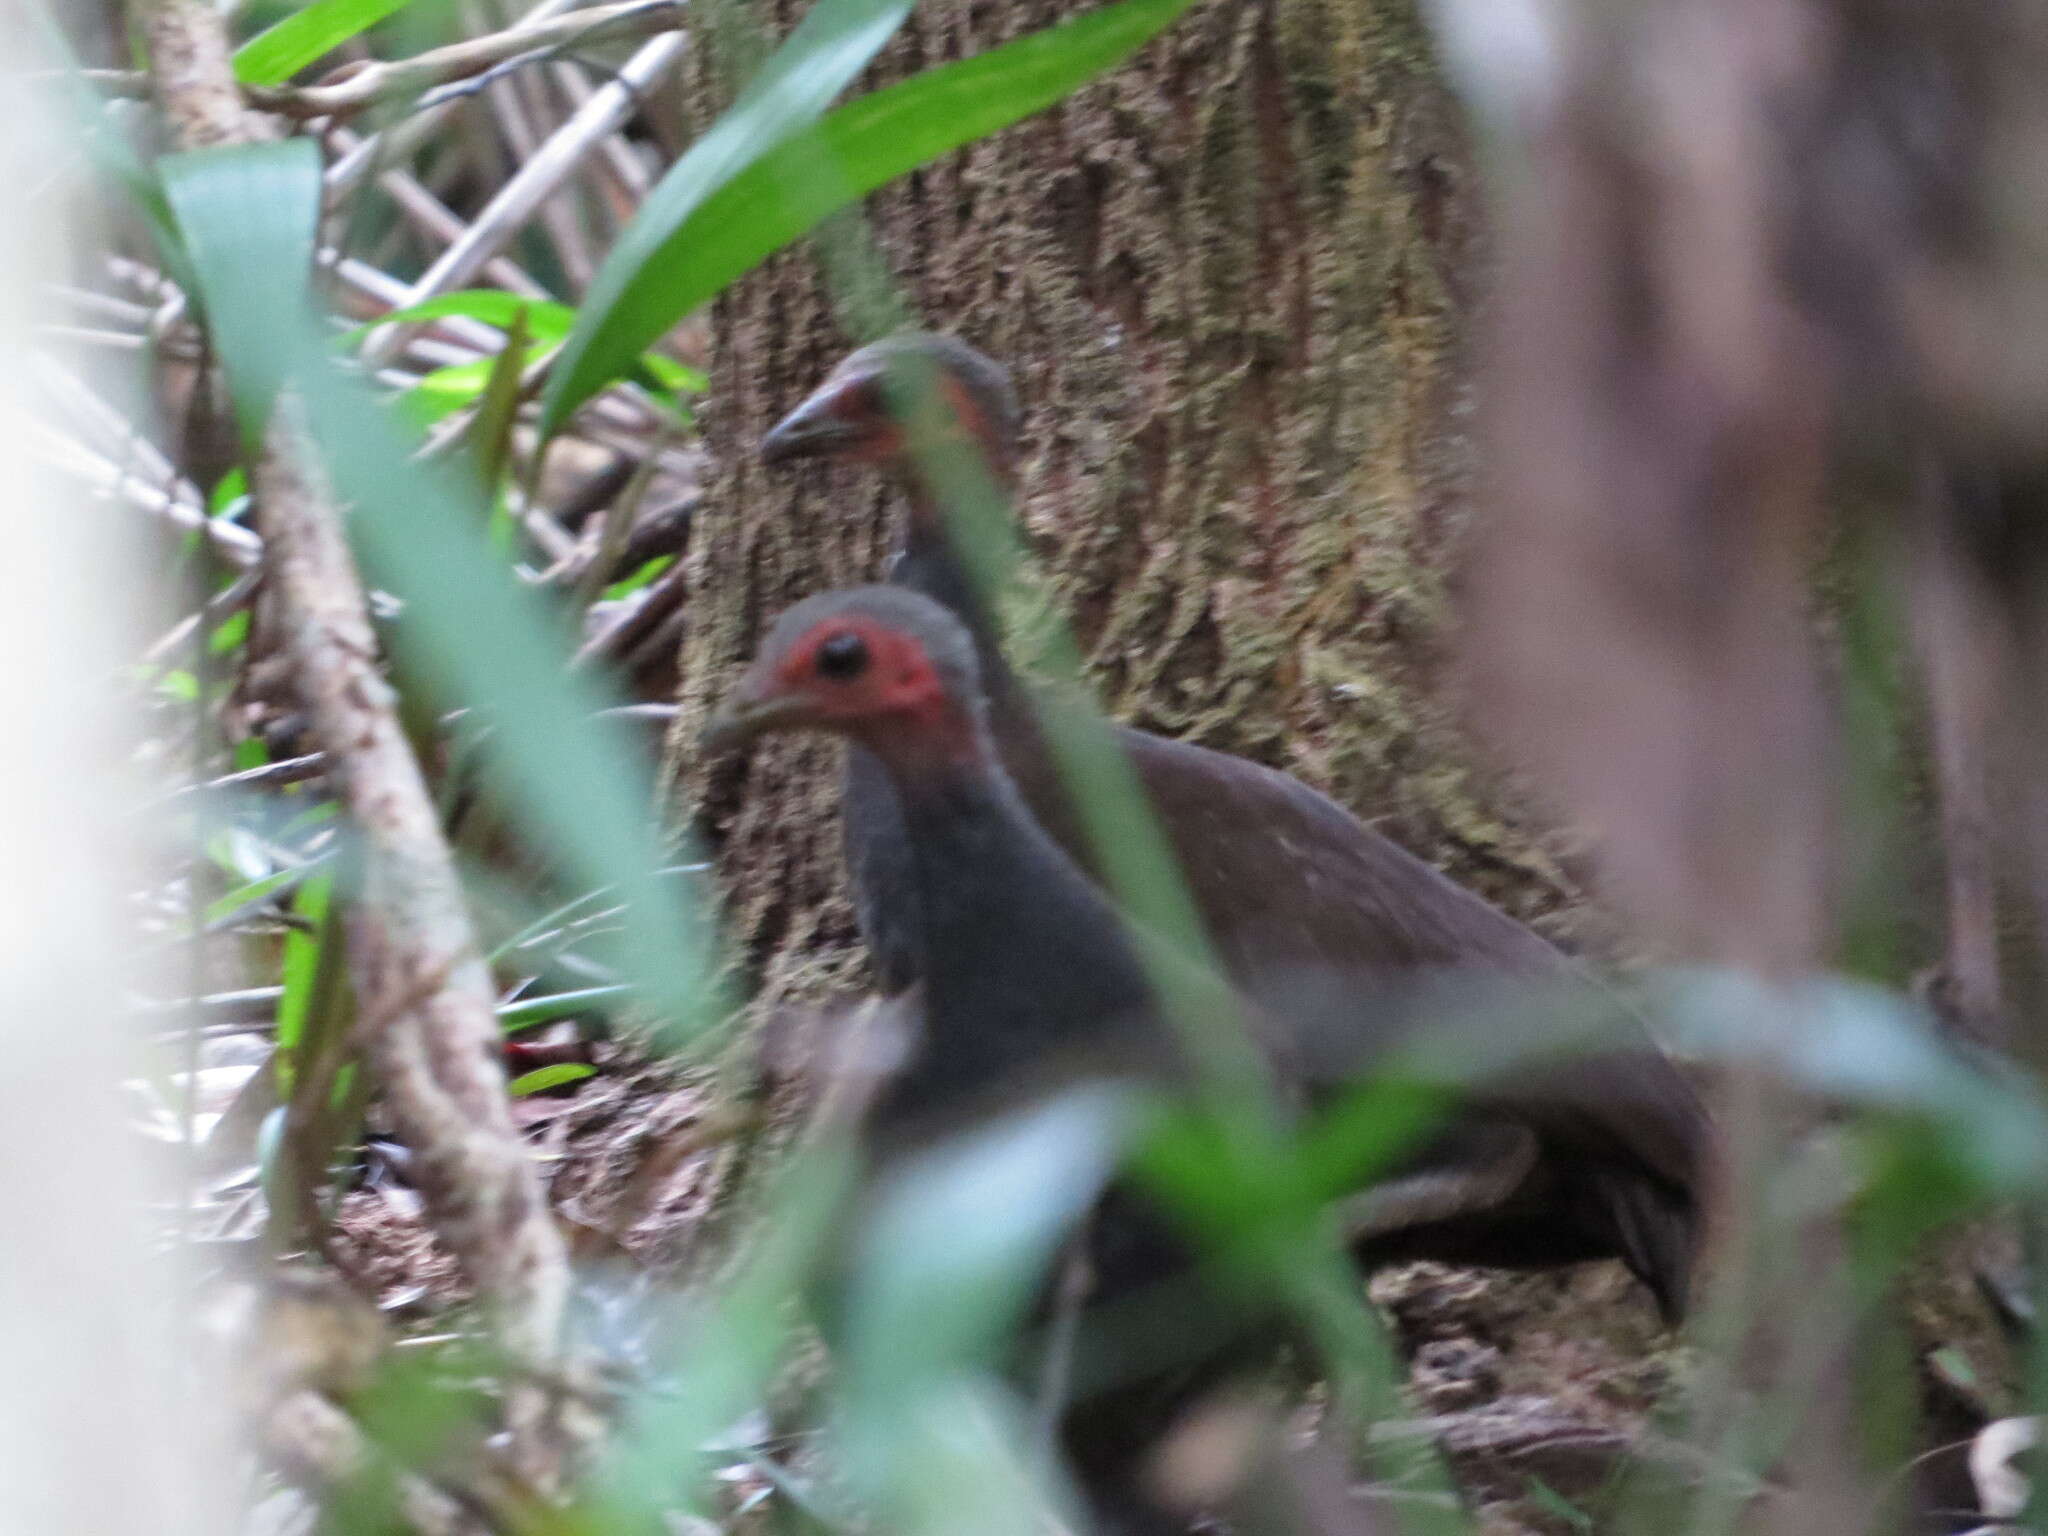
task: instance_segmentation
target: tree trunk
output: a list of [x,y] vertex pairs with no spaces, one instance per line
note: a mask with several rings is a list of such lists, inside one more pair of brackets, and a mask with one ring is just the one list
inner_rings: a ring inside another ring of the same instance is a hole
[[[1412,8],[1398,0],[1259,0],[1202,5],[1114,74],[1064,104],[891,187],[868,203],[878,242],[919,324],[955,332],[1012,365],[1027,412],[1022,519],[1052,597],[1072,620],[1105,704],[1123,719],[1292,770],[1513,911],[1569,928],[1569,886],[1530,825],[1475,770],[1443,692],[1451,577],[1468,497],[1466,333],[1477,276],[1476,187],[1459,123]],[[847,469],[764,472],[752,446],[852,346],[812,252],[799,248],[738,284],[713,313],[713,390],[703,423],[716,459],[697,526],[672,780],[713,833],[731,899],[730,922],[777,993],[852,974],[858,948],[839,874],[831,747],[774,743],[743,765],[698,766],[687,743],[770,617],[808,592],[878,578],[898,510],[874,477]],[[1085,7],[1063,0],[1004,5],[926,0],[872,71],[881,82],[981,49]],[[771,8],[786,25],[800,7],[781,0]]]

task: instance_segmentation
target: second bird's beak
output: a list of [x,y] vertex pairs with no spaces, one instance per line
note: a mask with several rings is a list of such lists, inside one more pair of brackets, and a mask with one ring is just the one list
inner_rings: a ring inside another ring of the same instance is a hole
[[708,755],[724,755],[747,746],[763,734],[794,728],[807,722],[810,714],[809,702],[800,695],[771,692],[750,673],[738,685],[720,709],[708,720],[698,736],[699,750]]
[[857,435],[856,429],[834,414],[834,388],[821,388],[803,401],[762,438],[759,449],[762,462],[772,466],[807,458],[830,455],[850,445]]

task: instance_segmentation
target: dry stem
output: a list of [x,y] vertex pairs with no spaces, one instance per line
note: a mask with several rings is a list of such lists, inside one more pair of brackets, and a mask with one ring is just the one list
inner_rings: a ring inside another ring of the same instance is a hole
[[[395,713],[393,694],[381,675],[363,592],[330,490],[309,468],[307,447],[281,408],[252,477],[266,552],[268,594],[301,697],[365,850],[365,886],[350,933],[367,1057],[418,1160],[421,1186],[436,1229],[493,1309],[502,1346],[532,1380],[558,1375],[561,1324],[568,1283],[566,1255],[533,1163],[508,1113],[491,989],[431,796]],[[256,142],[273,136],[270,124],[243,109],[229,67],[221,15],[204,0],[136,0],[159,71],[157,87],[176,139],[184,147]],[[545,1392],[531,1384],[516,1390],[510,1407],[521,1473],[543,1489],[558,1482],[560,1467]]]
[[556,51],[588,43],[645,37],[681,28],[687,15],[681,0],[627,0],[618,4],[585,9],[535,24],[524,24],[422,53],[410,59],[346,66],[329,77],[330,82],[303,87],[251,88],[249,98],[267,110],[302,119],[350,117],[384,100],[413,96],[433,86],[470,78],[524,54]]

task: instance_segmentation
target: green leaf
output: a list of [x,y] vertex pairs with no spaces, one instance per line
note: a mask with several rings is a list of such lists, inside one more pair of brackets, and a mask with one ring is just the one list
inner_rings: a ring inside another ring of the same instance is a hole
[[1016,1320],[1065,1234],[1095,1199],[1113,1170],[1132,1114],[1127,1096],[1102,1088],[1081,1090],[1005,1118],[920,1154],[886,1178],[863,1236],[849,1303],[848,1394],[867,1410],[856,1417],[886,1420],[889,1406],[933,1381],[981,1363]]
[[199,150],[165,157],[159,166],[165,193],[189,254],[213,345],[220,356],[237,360],[227,377],[245,445],[254,449],[285,379],[294,338],[311,325],[310,286],[322,188],[319,150],[309,139]]
[[648,560],[632,573],[604,589],[603,597],[609,601],[617,601],[647,587],[674,564],[676,557],[672,555],[663,555]]
[[[165,170],[179,181],[178,211],[195,249],[195,266],[218,353],[238,399],[252,392],[252,378],[273,389],[286,378],[303,403],[307,430],[341,502],[351,508],[347,526],[367,576],[406,604],[395,642],[407,652],[401,674],[423,678],[431,697],[469,708],[484,731],[487,781],[572,888],[610,887],[622,910],[612,952],[602,957],[686,1038],[723,1016],[712,933],[684,880],[660,872],[666,842],[653,823],[654,789],[626,726],[599,713],[613,702],[596,680],[566,671],[571,642],[562,622],[546,615],[539,595],[519,588],[492,553],[475,509],[475,480],[452,462],[416,463],[417,439],[399,426],[362,377],[339,366],[304,301],[304,268],[276,259],[252,262],[236,250],[237,233],[274,215],[228,193],[264,180],[226,163],[238,154],[268,167],[276,145],[174,157]],[[222,322],[236,312],[272,317],[269,326]]]
[[317,0],[282,20],[240,46],[232,58],[237,79],[247,85],[269,86],[283,83],[300,70],[410,4],[412,0]]
[[622,985],[604,985],[536,998],[523,999],[502,1006],[496,1011],[501,1027],[508,1033],[588,1012],[600,1004],[617,1002],[631,995],[632,989]]
[[251,615],[246,609],[232,615],[213,630],[208,639],[209,654],[217,656],[229,654],[245,643],[250,629]]
[[209,516],[218,517],[225,516],[238,510],[239,504],[246,501],[248,494],[246,471],[238,465],[229,469],[215,485],[208,499]]
[[595,1076],[595,1067],[584,1063],[562,1062],[538,1068],[514,1079],[509,1086],[510,1093],[516,1097],[528,1096],[559,1086]]
[[429,427],[475,402],[488,386],[494,367],[494,355],[458,364],[445,365],[424,375],[399,397],[408,421],[419,427]]
[[1980,1374],[1967,1355],[1960,1349],[1954,1346],[1943,1346],[1931,1352],[1930,1361],[1947,1377],[1973,1389],[1980,1387]]
[[520,311],[526,311],[528,331],[535,339],[557,343],[569,333],[576,319],[576,309],[557,301],[528,298],[501,290],[462,290],[396,310],[344,332],[340,341],[355,342],[384,325],[424,323],[447,318],[467,318],[507,331],[512,328]]
[[197,677],[187,669],[168,669],[156,679],[156,689],[162,696],[185,702],[196,702],[201,694]]
[[288,868],[246,883],[218,898],[206,907],[202,922],[209,927],[225,918],[259,902],[272,893],[298,878],[300,870]]
[[650,351],[641,358],[639,367],[648,375],[648,382],[655,388],[669,394],[704,394],[709,386],[707,376],[701,371],[681,363],[660,353]]
[[1526,1480],[1526,1492],[1532,1503],[1568,1525],[1574,1531],[1590,1533],[1597,1529],[1596,1522],[1583,1510],[1538,1478],[1530,1475]]
[[281,977],[283,992],[278,1004],[276,1037],[280,1057],[288,1056],[298,1043],[310,1014],[323,937],[328,930],[326,919],[333,892],[334,876],[323,873],[307,879],[294,897],[293,912],[305,925],[286,934]]
[[[589,397],[624,374],[641,351],[687,313],[831,213],[900,175],[1051,105],[1134,51],[1187,9],[1193,0],[1122,0],[973,57],[932,69],[842,107],[809,133],[778,135],[770,149],[750,159],[725,154],[697,171],[698,152],[750,103],[744,99],[666,176],[601,268],[543,398],[541,431],[552,434]],[[785,44],[785,54],[798,43],[803,28]]]
[[[523,310],[527,315],[527,330],[543,355],[560,346],[575,325],[577,310],[557,301],[531,299],[501,290],[465,290],[397,310],[338,334],[334,343],[344,351],[384,325],[430,323],[438,319],[467,318],[509,333]],[[477,395],[488,366],[487,358],[469,363],[447,366],[423,377],[406,396],[410,417],[428,427]],[[637,358],[626,376],[660,401],[678,409],[682,395],[702,395],[709,387],[705,374],[657,351],[650,351]]]
[[[338,819],[340,815],[340,803],[332,799],[321,799],[291,817],[281,831],[281,835],[288,837],[302,833]],[[261,761],[269,761],[267,753]]]
[[732,105],[661,179],[594,279],[566,358],[558,361],[543,402],[543,436],[589,395],[631,369],[639,354],[684,311],[677,309],[649,323],[648,303],[636,292],[652,271],[677,258],[706,227],[705,212],[718,193],[769,152],[809,127],[899,28],[911,9],[911,0],[818,0]]
[[514,311],[503,348],[495,355],[477,413],[468,426],[468,438],[474,450],[486,502],[494,506],[501,475],[511,460],[520,402],[522,375],[534,339],[525,307]]

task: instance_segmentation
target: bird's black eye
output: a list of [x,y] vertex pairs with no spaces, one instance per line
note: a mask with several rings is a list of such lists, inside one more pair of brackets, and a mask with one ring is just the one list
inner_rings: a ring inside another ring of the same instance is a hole
[[868,646],[860,635],[846,630],[829,636],[820,643],[816,653],[818,670],[823,676],[838,680],[847,680],[859,675],[867,666],[869,658]]

